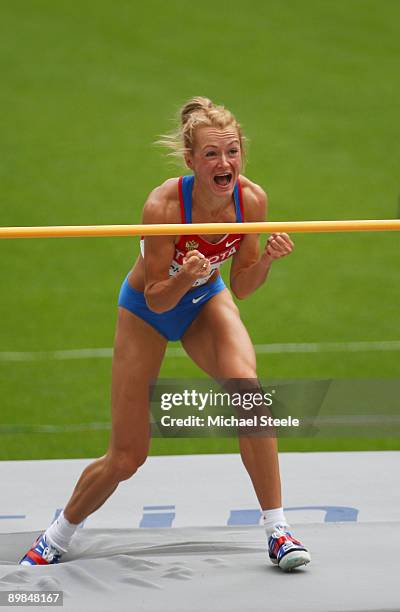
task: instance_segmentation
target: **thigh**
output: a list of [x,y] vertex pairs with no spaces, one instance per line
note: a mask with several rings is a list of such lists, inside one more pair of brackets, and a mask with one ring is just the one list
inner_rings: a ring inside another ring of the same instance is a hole
[[257,378],[255,351],[246,328],[241,320],[239,311],[232,298],[228,289],[224,289],[207,302],[198,316],[189,327],[182,339],[182,344],[188,354],[196,364],[213,378]]
[[110,451],[134,452],[141,456],[147,452],[150,434],[149,419],[149,389],[151,382],[156,380],[159,372],[167,343],[166,339],[147,323],[135,315],[123,308],[119,308],[113,356],[111,397],[112,427],[110,443]]

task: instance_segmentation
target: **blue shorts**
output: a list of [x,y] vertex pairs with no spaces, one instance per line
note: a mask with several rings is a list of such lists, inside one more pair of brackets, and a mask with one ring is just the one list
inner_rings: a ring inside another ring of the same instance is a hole
[[200,312],[206,302],[213,296],[220,292],[225,288],[225,283],[219,275],[216,280],[208,284],[197,287],[189,291],[185,294],[174,308],[162,313],[156,313],[149,309],[146,303],[143,292],[136,290],[130,286],[126,277],[122,285],[119,296],[118,305],[128,310],[148,323],[168,340],[175,341],[180,340],[189,326]]

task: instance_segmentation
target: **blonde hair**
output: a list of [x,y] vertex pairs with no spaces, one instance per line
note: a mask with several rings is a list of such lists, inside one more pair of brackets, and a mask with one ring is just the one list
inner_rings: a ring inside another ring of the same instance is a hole
[[232,113],[223,106],[214,104],[210,99],[200,96],[196,96],[187,101],[182,107],[179,112],[178,119],[178,128],[170,134],[161,135],[156,143],[170,150],[168,155],[183,161],[186,153],[193,152],[194,144],[195,130],[200,127],[215,127],[221,129],[232,127],[237,131],[239,139],[243,162],[245,157],[245,145],[246,139],[242,132],[242,128]]

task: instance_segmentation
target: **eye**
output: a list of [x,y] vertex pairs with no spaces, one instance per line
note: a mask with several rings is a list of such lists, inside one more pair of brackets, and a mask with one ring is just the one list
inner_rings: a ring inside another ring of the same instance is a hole
[[215,156],[215,151],[208,151],[205,156],[207,157],[211,157]]
[[233,156],[238,154],[239,153],[239,149],[235,147],[236,148],[232,148],[229,150],[229,154]]

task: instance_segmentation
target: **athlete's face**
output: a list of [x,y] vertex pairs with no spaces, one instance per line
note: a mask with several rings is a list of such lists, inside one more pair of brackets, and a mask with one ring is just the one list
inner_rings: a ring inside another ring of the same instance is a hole
[[193,170],[197,180],[211,190],[213,194],[221,196],[231,195],[241,170],[242,160],[239,136],[234,127],[228,127],[224,129],[220,129],[211,127],[201,127],[196,130],[194,140],[194,149],[186,158],[186,162],[189,168]]

